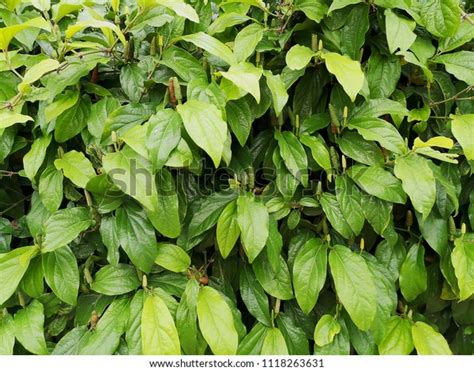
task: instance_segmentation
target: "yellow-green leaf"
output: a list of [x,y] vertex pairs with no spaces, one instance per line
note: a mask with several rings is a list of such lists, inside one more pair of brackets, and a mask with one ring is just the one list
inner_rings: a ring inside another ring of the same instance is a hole
[[325,60],[326,66],[329,72],[335,75],[337,80],[341,85],[352,101],[355,101],[356,96],[361,90],[364,84],[365,78],[364,74],[358,61],[351,60],[349,57],[334,53],[324,53],[322,56]]

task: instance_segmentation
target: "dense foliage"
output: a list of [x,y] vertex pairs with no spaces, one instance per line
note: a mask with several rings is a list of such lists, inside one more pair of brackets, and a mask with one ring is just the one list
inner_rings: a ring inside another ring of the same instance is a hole
[[474,350],[474,95],[473,4],[454,0],[284,0],[265,3],[260,0],[66,0],[1,0],[0,5],[0,354],[472,354]]

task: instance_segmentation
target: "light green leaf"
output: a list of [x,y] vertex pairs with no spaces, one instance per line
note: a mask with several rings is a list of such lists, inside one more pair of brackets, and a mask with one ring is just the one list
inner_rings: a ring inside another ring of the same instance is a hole
[[213,104],[191,99],[182,105],[178,105],[177,110],[181,117],[187,132],[193,141],[209,155],[213,161],[216,168],[220,163],[227,135],[227,123],[222,119],[222,115],[218,108]]
[[362,90],[365,79],[364,73],[362,72],[360,63],[340,54],[330,52],[322,54],[322,56],[325,61],[328,71],[336,76],[336,78],[352,101],[354,101],[358,93]]
[[40,177],[38,188],[39,193],[41,200],[43,204],[49,212],[53,213],[58,210],[62,202],[63,198],[63,176],[62,172],[58,170],[52,165],[50,165],[43,171]]
[[43,75],[59,68],[60,64],[57,60],[51,59],[45,59],[29,68],[23,77],[23,80],[19,87],[20,90],[25,86],[33,83],[40,79]]
[[288,355],[288,349],[284,338],[281,332],[278,328],[270,328],[267,332],[263,341],[262,348],[260,354],[263,355]]
[[314,52],[309,48],[305,46],[299,45],[294,45],[288,52],[285,57],[286,63],[289,68],[293,70],[299,70],[305,68],[309,63],[314,56]]
[[190,5],[181,0],[154,0],[157,4],[165,6],[173,11],[179,16],[183,17],[192,21],[193,22],[198,23],[200,22],[199,17],[194,8]]
[[10,314],[3,314],[3,316],[0,320],[0,355],[12,355],[15,342],[15,328],[13,318]]
[[15,336],[25,349],[34,354],[45,355],[49,353],[46,344],[44,333],[44,311],[43,306],[39,301],[34,300],[27,307],[16,312],[14,319],[15,327]]
[[333,342],[334,338],[341,330],[341,326],[337,320],[331,315],[326,314],[321,317],[316,325],[314,332],[314,340],[317,346],[324,346]]
[[[415,209],[422,214],[425,219],[428,215],[436,202],[436,181],[433,173],[429,165],[429,160],[426,159],[416,154],[413,153],[406,156],[398,157],[396,158],[395,163],[394,172],[397,177],[402,180],[402,185],[404,190],[409,196]],[[416,177],[415,175],[413,169],[416,169]]]
[[398,49],[403,52],[408,50],[415,41],[417,35],[412,31],[415,29],[416,23],[412,20],[399,16],[394,12],[390,9],[385,9],[386,33],[389,49],[392,54]]
[[72,252],[69,247],[65,246],[54,251],[42,255],[42,265],[45,279],[48,285],[59,299],[70,305],[76,305],[80,281],[79,276],[79,271],[75,255]]
[[326,280],[327,260],[327,245],[323,244],[319,238],[312,238],[306,242],[304,246],[297,253],[293,266],[293,282],[297,303],[306,315],[313,309],[318,299],[320,291],[323,287]]
[[364,259],[346,247],[339,245],[335,245],[331,250],[329,256],[329,264],[338,296],[341,302],[356,326],[363,331],[367,331],[370,327],[375,317],[376,311],[377,295],[373,277]]
[[461,23],[455,35],[441,39],[438,46],[438,51],[445,53],[453,50],[461,46],[470,41],[474,38],[474,28],[471,23],[467,17]]
[[328,13],[330,13],[336,10],[344,8],[350,5],[357,4],[362,2],[362,0],[333,0],[329,8]]
[[198,47],[221,59],[225,62],[230,65],[236,64],[237,60],[231,49],[226,45],[221,42],[215,38],[202,32],[184,36],[182,36],[182,40],[192,43]]
[[49,122],[53,120],[62,114],[62,113],[71,108],[78,102],[79,98],[79,90],[69,90],[57,98],[54,102],[46,106],[44,112],[46,121]]
[[260,100],[260,90],[259,81],[262,74],[262,69],[254,66],[253,64],[246,62],[240,62],[240,63],[232,65],[227,72],[221,72],[221,75],[225,78],[229,80],[241,89],[252,95],[259,104]]
[[37,173],[43,162],[46,155],[46,151],[50,143],[52,138],[48,135],[36,139],[33,143],[29,152],[25,154],[23,159],[24,169],[27,176],[34,184],[34,179]]
[[364,225],[365,219],[363,209],[367,206],[362,204],[362,200],[361,193],[351,180],[351,179],[346,176],[336,176],[336,197],[342,214],[352,230],[354,235],[359,235]]
[[65,176],[69,179],[77,186],[81,188],[85,188],[89,180],[90,180],[96,176],[96,173],[93,167],[91,162],[85,157],[83,152],[79,152],[75,150],[71,150],[73,151],[68,152],[61,158],[54,161],[54,165],[58,170],[62,170]]
[[410,302],[414,300],[422,293],[426,291],[427,287],[427,273],[424,260],[425,252],[424,247],[419,244],[414,244],[409,250],[400,270],[400,279],[399,277],[401,291],[406,300]]
[[392,316],[385,325],[385,334],[381,342],[378,346],[379,352],[382,355],[408,355],[412,352],[414,348],[411,330],[411,325],[408,319],[397,316]]
[[48,219],[44,225],[45,238],[44,239],[41,246],[41,251],[44,253],[53,251],[61,247],[66,245],[75,239],[82,232],[90,227],[92,223],[91,213],[89,209],[84,207],[75,207],[59,210],[56,212]]
[[236,355],[238,344],[238,335],[234,323],[233,316],[231,310],[220,292],[208,286],[204,286],[200,288],[197,304],[197,311],[199,327],[205,339],[209,345],[214,355]]
[[435,331],[432,327],[427,324],[423,322],[417,321],[412,327],[413,342],[419,356],[420,355],[451,355],[452,352],[446,340],[439,332]]
[[264,29],[259,24],[252,23],[241,30],[236,36],[234,42],[234,55],[238,62],[244,61],[254,53],[258,43],[263,39]]
[[29,28],[39,28],[45,30],[49,32],[51,27],[49,22],[41,17],[36,17],[20,24],[16,24],[6,27],[0,28],[0,49],[5,50],[7,49],[12,39],[16,35],[20,32]]
[[264,247],[268,238],[269,220],[268,210],[264,204],[255,200],[253,196],[247,195],[242,195],[237,200],[237,222],[241,232],[241,239],[250,264],[258,256]]
[[450,118],[452,119],[451,124],[451,130],[454,136],[462,146],[465,157],[469,160],[474,160],[474,114],[468,114],[464,115],[451,115]]
[[[83,21],[80,21],[68,27],[65,32],[65,37],[70,40],[76,33],[84,30],[85,29],[90,27],[95,28],[100,28],[107,37],[105,30],[110,30],[115,33],[122,44],[125,45],[128,43],[124,35],[118,26],[111,22],[104,20],[97,19],[93,18],[88,19]],[[112,45],[114,41],[108,39],[109,45]]]
[[191,260],[189,256],[183,249],[176,245],[168,243],[157,243],[157,249],[158,253],[155,259],[155,263],[161,266],[170,271],[175,272],[185,272],[189,267],[191,263]]
[[147,295],[144,302],[141,320],[141,328],[142,346],[143,354],[148,355],[180,355],[181,352],[178,332],[170,312],[167,306],[161,297],[155,294]]
[[[212,23],[207,30],[207,34],[212,35],[217,34],[225,31],[227,28],[244,23],[250,19],[248,16],[233,12],[227,13],[222,14],[217,18]],[[234,55],[237,49],[234,46]],[[255,25],[259,28],[261,26]]]
[[30,116],[17,113],[9,111],[5,111],[0,113],[0,130],[14,125],[18,123],[25,123],[29,121],[33,121],[34,120]]
[[51,4],[50,0],[31,0],[32,5],[36,8],[41,11],[48,11],[50,10]]
[[21,247],[4,254],[0,254],[0,282],[2,282],[0,290],[0,305],[2,305],[5,301],[11,297],[16,290],[30,263],[33,257],[36,256],[39,250],[37,246],[24,246],[26,247]]
[[294,5],[296,10],[300,10],[310,19],[318,23],[322,20],[327,13],[328,9],[327,2],[324,0],[295,0]]
[[227,258],[232,250],[240,234],[240,230],[237,219],[237,204],[233,201],[226,206],[220,215],[217,222],[216,235],[217,243],[221,254],[223,258]]
[[451,258],[460,291],[460,300],[468,300],[474,293],[474,234],[470,233],[471,234],[466,234],[460,237],[455,240],[455,247],[451,254]]

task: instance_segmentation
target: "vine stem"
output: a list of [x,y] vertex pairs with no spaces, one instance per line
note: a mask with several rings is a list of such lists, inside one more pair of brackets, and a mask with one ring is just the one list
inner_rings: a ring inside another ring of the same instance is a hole
[[434,102],[429,103],[430,107],[431,107],[448,102],[452,100],[456,100],[460,97],[459,96],[472,90],[473,88],[473,86],[468,86],[468,87],[462,90],[453,96],[440,101]]

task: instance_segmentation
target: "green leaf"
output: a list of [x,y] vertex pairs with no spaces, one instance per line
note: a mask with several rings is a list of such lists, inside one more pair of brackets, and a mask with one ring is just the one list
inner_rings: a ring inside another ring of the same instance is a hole
[[266,79],[267,84],[271,92],[273,101],[273,105],[276,115],[279,116],[287,102],[289,98],[285,85],[280,75],[274,75],[269,71],[263,71],[264,75]]
[[202,68],[201,63],[192,55],[183,49],[179,48],[175,46],[170,46],[163,52],[163,56],[161,62],[164,65],[172,69],[183,80],[188,82],[195,79],[198,80],[203,80],[207,81],[207,76],[205,72]]
[[15,329],[15,336],[25,349],[34,354],[45,355],[49,353],[46,344],[44,333],[44,311],[43,306],[39,301],[34,300],[27,307],[16,312],[14,319]]
[[239,88],[248,93],[252,95],[255,99],[258,104],[260,101],[260,90],[259,81],[262,74],[262,68],[256,67],[252,64],[247,62],[240,62],[240,63],[231,65],[231,66],[227,72],[221,72],[221,75],[228,80],[229,80]]
[[88,96],[87,98],[80,98],[75,105],[65,111],[58,116],[55,123],[55,128],[54,137],[57,142],[62,143],[74,137],[78,134],[85,128],[86,128],[91,108],[91,102]]
[[183,17],[192,21],[192,22],[199,23],[200,21],[199,17],[194,8],[190,5],[181,0],[154,0],[157,4],[165,6],[173,11],[179,16]]
[[255,51],[258,44],[262,39],[264,34],[264,29],[258,24],[253,23],[241,29],[236,36],[234,42],[234,54],[237,61],[240,62],[247,60]]
[[441,39],[438,48],[439,51],[445,53],[453,50],[461,46],[470,41],[474,38],[474,29],[467,18],[462,21],[454,35]]
[[126,264],[119,264],[115,265],[107,265],[98,270],[91,285],[92,290],[101,294],[108,295],[121,295],[137,289],[141,283],[138,278],[136,269],[130,265]]
[[121,68],[120,75],[120,83],[123,90],[132,102],[139,102],[141,98],[144,91],[144,85],[146,78],[146,74],[144,70],[137,64],[128,64]]
[[75,150],[71,150],[73,151],[68,152],[61,158],[54,161],[54,165],[58,170],[62,170],[66,178],[70,179],[75,185],[81,188],[86,188],[87,183],[97,175],[93,167],[91,162],[85,157],[83,152],[79,152]]
[[423,322],[417,321],[412,327],[413,342],[419,356],[420,355],[451,355],[452,352],[446,340],[439,332],[435,331],[432,327],[427,324]]
[[341,326],[333,316],[328,314],[324,314],[319,320],[315,328],[314,333],[314,340],[317,346],[324,346],[333,342],[334,338],[341,330]]
[[455,247],[451,254],[451,258],[460,291],[460,300],[468,300],[474,293],[474,234],[465,234],[455,240]]
[[224,209],[220,215],[217,222],[216,235],[217,243],[221,254],[223,258],[227,258],[231,252],[240,235],[240,230],[237,219],[237,206],[236,202],[230,202]]
[[189,256],[183,249],[176,245],[168,243],[158,243],[157,246],[158,253],[155,259],[155,263],[161,266],[170,271],[175,272],[186,272],[192,262]]
[[266,206],[262,203],[255,200],[253,196],[247,195],[242,195],[237,200],[237,221],[241,234],[241,240],[250,264],[258,256],[264,247],[268,238],[269,232],[269,215]]
[[397,154],[402,154],[407,151],[407,147],[403,139],[400,134],[394,126],[386,121],[381,119],[365,117],[363,118],[351,119],[348,125],[350,129],[356,129],[363,138],[370,141],[376,141],[383,147]]
[[346,176],[336,176],[336,197],[342,214],[349,225],[354,235],[359,235],[364,225],[365,219],[363,211],[361,193],[351,180]]
[[263,341],[262,348],[260,354],[263,355],[288,355],[288,349],[284,338],[281,332],[278,328],[270,328],[267,332]]
[[1,28],[0,29],[0,49],[7,50],[10,43],[13,38],[19,33],[24,30],[31,28],[37,28],[45,30],[49,32],[51,27],[49,22],[41,17],[36,17],[20,24],[16,24]]
[[300,10],[305,13],[308,18],[318,23],[324,18],[328,11],[328,7],[326,1],[322,0],[295,0],[294,6],[296,10]]
[[408,355],[412,352],[414,348],[411,330],[411,325],[409,320],[398,316],[392,316],[386,324],[385,330],[385,334],[381,342],[378,346],[379,352],[382,355]]
[[220,292],[208,286],[200,287],[197,304],[197,312],[199,327],[206,341],[215,355],[235,355],[238,347],[238,335],[234,323],[233,316],[231,310]]
[[115,228],[120,244],[134,265],[146,273],[150,272],[157,254],[156,239],[155,232],[152,225],[141,208],[137,204],[126,203],[116,211],[116,221]]
[[79,278],[79,271],[76,258],[70,249],[66,246],[42,255],[42,265],[45,279],[48,285],[59,299],[70,305],[76,305],[80,281]]
[[314,55],[314,52],[309,48],[305,46],[299,45],[294,45],[288,52],[286,55],[285,60],[288,67],[293,70],[299,70],[305,68],[310,62]]
[[423,246],[419,244],[414,244],[410,248],[402,265],[400,271],[400,288],[402,293],[406,300],[410,302],[414,300],[422,293],[426,291],[427,287],[427,273],[424,261],[425,251]]
[[464,81],[470,85],[474,85],[474,52],[470,51],[460,51],[452,53],[441,55],[433,59],[434,62],[444,64],[446,71],[450,73],[460,80]]
[[63,198],[63,174],[61,171],[57,170],[55,166],[51,165],[43,171],[40,177],[38,188],[39,193],[41,200],[43,204],[49,212],[53,213],[58,210],[62,202]]
[[412,31],[415,29],[416,23],[415,22],[404,17],[399,16],[394,12],[390,9],[385,9],[386,32],[389,49],[392,54],[398,49],[403,52],[408,50],[412,45],[417,37],[417,35]]
[[207,29],[207,33],[210,35],[218,34],[224,32],[228,28],[237,25],[241,24],[249,20],[248,16],[233,12],[229,13],[220,14]]
[[380,149],[376,143],[367,141],[355,131],[347,131],[335,140],[343,154],[352,159],[363,164],[369,165],[382,166],[384,165],[384,158]]
[[320,241],[320,239],[312,238],[306,242],[304,246],[297,253],[293,266],[293,281],[296,299],[303,312],[307,314],[315,307],[320,292],[323,287],[326,280],[327,262],[327,246]]
[[218,108],[213,104],[195,100],[188,100],[184,105],[178,105],[177,110],[183,121],[185,128],[191,139],[211,157],[215,166],[219,166],[224,148],[224,143],[227,136],[227,126]]
[[237,63],[237,59],[230,48],[215,38],[202,32],[199,32],[191,35],[181,36],[182,40],[193,43],[196,46],[219,58],[231,66]]
[[[409,195],[415,209],[426,217],[427,217],[434,205],[436,200],[436,181],[433,173],[429,165],[429,161],[422,157],[416,154],[410,154],[406,156],[396,158],[395,163],[394,172],[397,177],[402,180],[402,185],[405,192]],[[413,169],[416,169],[416,177],[414,176]]]
[[474,114],[470,114],[468,115],[451,115],[450,118],[452,119],[451,124],[451,130],[454,136],[462,146],[465,157],[469,160],[474,160],[474,129],[472,123],[474,119]]
[[346,247],[339,245],[335,245],[331,250],[329,254],[329,264],[339,299],[354,323],[358,328],[364,331],[369,329],[375,317],[377,299],[376,288],[374,282],[374,278],[368,268],[367,264],[363,258]]
[[176,324],[182,348],[185,354],[200,354],[203,342],[205,347],[206,345],[198,329],[197,320],[197,303],[200,287],[198,281],[190,278],[187,283],[176,312]]
[[70,243],[82,232],[89,228],[92,224],[92,220],[90,210],[84,207],[75,207],[59,210],[50,216],[44,225],[45,237],[41,245],[41,251],[44,253],[53,251]]
[[292,316],[281,311],[276,319],[277,325],[281,332],[284,338],[290,355],[309,355],[309,346],[307,336],[304,330],[300,326],[297,322]]
[[461,12],[459,2],[456,0],[428,0],[422,3],[420,11],[420,15],[424,25],[429,32],[434,35],[440,37],[446,37],[453,36],[456,32],[459,26],[461,18]]
[[46,151],[50,143],[52,138],[48,135],[49,136],[43,136],[35,140],[32,145],[30,150],[24,155],[23,160],[24,170],[28,178],[34,183],[35,183],[34,179],[37,173],[43,162],[46,155]]
[[293,176],[297,179],[306,187],[308,181],[307,168],[308,166],[306,152],[296,136],[292,132],[288,131],[279,132],[275,130],[275,138],[278,142],[279,150],[281,156],[286,166]]
[[23,77],[23,80],[21,84],[19,84],[19,90],[21,90],[28,85],[33,83],[40,79],[44,75],[47,73],[57,69],[60,65],[59,61],[52,59],[45,59],[28,69]]
[[181,127],[182,123],[181,118],[174,110],[169,109],[165,109],[152,116],[148,122],[148,126],[146,138],[146,147],[150,155],[151,161],[155,170],[158,170],[162,168],[168,159],[171,153],[177,146],[181,138]]
[[14,347],[15,341],[15,328],[13,318],[10,314],[4,314],[0,321],[0,355],[12,355]]
[[259,282],[257,281],[255,276],[249,265],[244,264],[240,273],[240,294],[245,305],[249,312],[259,321],[269,327],[271,327],[271,321],[269,305],[267,296]]
[[249,136],[252,126],[253,116],[251,108],[249,102],[249,101],[246,97],[241,99],[227,102],[226,107],[226,114],[228,123],[233,133],[236,137],[241,146],[244,146]]
[[300,142],[306,146],[311,150],[312,155],[314,159],[325,171],[330,172],[332,167],[331,162],[330,155],[328,150],[323,140],[319,137],[309,135],[305,133],[300,136]]
[[263,342],[269,329],[268,327],[258,322],[251,330],[242,340],[239,345],[237,355],[260,355],[261,349],[263,345]]
[[375,99],[380,98],[388,98],[395,90],[401,74],[401,67],[399,58],[395,56],[383,56],[377,52],[373,52],[369,58],[367,66],[367,77],[370,93],[370,97]]
[[143,354],[148,355],[180,355],[181,353],[179,338],[175,324],[166,304],[157,294],[147,295],[144,302],[141,320],[141,331]]
[[321,206],[327,219],[328,219],[332,227],[345,238],[350,238],[353,234],[352,229],[343,215],[337,199],[334,195],[324,192],[320,199]]
[[325,53],[321,55],[325,61],[328,71],[336,76],[337,81],[341,84],[344,90],[353,102],[355,100],[356,96],[362,89],[365,78],[364,74],[361,69],[360,62],[352,60],[346,56],[335,53]]
[[366,192],[379,198],[386,201],[403,204],[406,202],[406,195],[402,187],[402,183],[389,172],[378,166],[371,166],[355,165],[349,169],[348,174],[355,182],[356,184]]
[[9,299],[16,290],[23,276],[27,270],[31,260],[37,255],[39,249],[35,246],[27,246],[23,247],[17,248],[5,254],[0,254],[0,280],[2,284],[0,291],[0,305],[3,305],[5,301]]
[[362,2],[362,0],[334,0],[331,4],[329,8],[328,13],[330,13],[336,10],[344,8],[350,5],[357,4]]
[[293,298],[293,292],[290,273],[286,262],[282,256],[279,256],[280,262],[278,269],[274,269],[268,260],[266,252],[262,252],[255,260],[252,265],[255,274],[258,281],[268,294],[282,300],[289,300]]
[[0,113],[0,129],[2,129],[7,128],[14,125],[18,123],[25,123],[29,121],[33,121],[34,120],[30,116],[17,113],[9,111],[5,111]]

